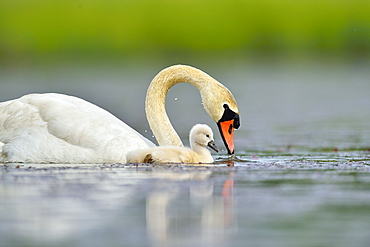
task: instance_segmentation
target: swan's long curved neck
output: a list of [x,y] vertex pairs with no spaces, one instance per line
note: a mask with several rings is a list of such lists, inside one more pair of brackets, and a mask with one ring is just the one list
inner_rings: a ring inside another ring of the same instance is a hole
[[[148,121],[150,127],[160,146],[161,145],[183,146],[182,142],[172,125],[165,110],[165,101],[166,95],[169,89],[176,84],[181,83],[189,83],[195,86],[200,92],[204,104],[208,102],[209,92],[211,92],[213,86],[219,86],[217,81],[205,73],[192,67],[183,65],[175,65],[161,71],[152,81],[148,89],[146,97],[146,104],[145,108]],[[206,105],[204,105],[206,112],[211,115]],[[216,122],[217,119],[213,118]]]

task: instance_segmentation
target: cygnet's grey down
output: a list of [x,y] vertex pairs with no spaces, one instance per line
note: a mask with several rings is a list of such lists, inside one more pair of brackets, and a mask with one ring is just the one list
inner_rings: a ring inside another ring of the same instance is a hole
[[214,142],[212,129],[208,125],[202,124],[197,124],[191,128],[189,139],[191,148],[186,147],[168,146],[160,146],[152,148],[142,149],[132,151],[127,154],[127,162],[130,163],[213,163],[213,158],[210,152],[207,148],[207,146],[218,152],[217,147]]

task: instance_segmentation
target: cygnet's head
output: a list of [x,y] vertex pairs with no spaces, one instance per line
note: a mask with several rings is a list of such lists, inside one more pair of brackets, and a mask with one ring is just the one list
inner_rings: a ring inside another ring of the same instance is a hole
[[197,124],[191,128],[190,134],[189,141],[190,139],[190,144],[192,148],[197,145],[204,147],[207,146],[214,150],[218,153],[218,149],[214,142],[212,129],[207,125],[205,124]]

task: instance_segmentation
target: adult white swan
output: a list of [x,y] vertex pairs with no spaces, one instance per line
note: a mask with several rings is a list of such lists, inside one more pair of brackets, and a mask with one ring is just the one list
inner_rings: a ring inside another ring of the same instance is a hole
[[[54,93],[45,94],[30,94],[14,100],[0,103],[0,132],[1,162],[76,163],[125,163],[128,151],[156,146],[126,124],[105,110],[80,98]],[[200,92],[204,107],[207,112],[217,124],[229,154],[234,153],[233,133],[235,128],[239,128],[239,117],[236,101],[228,89],[211,77],[202,71],[189,66],[181,65],[175,65],[161,71],[152,81],[148,89],[146,99],[146,114],[151,129],[159,145],[166,145],[183,146],[181,141],[171,124],[165,110],[165,98],[168,91],[173,85],[183,82],[193,84]]]

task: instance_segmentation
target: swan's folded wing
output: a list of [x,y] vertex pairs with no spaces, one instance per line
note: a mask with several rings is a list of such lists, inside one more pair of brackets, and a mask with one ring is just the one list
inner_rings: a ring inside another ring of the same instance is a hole
[[[47,147],[54,146],[54,149],[65,148],[66,153],[74,150],[78,153],[84,150],[91,152],[91,158],[95,155],[113,156],[117,155],[121,156],[131,150],[155,145],[114,116],[101,108],[81,99],[75,97],[57,94],[34,94],[24,96],[20,99],[6,102],[0,104],[0,137],[0,141],[6,144],[15,143],[19,138],[23,138],[22,143],[31,143],[40,151],[62,152],[64,154],[56,154],[62,156],[67,154],[61,150],[57,151]],[[97,151],[101,151],[101,154],[93,154]]]
[[138,138],[137,142],[142,140],[146,145],[151,143],[141,135],[126,124],[105,110],[95,105],[76,97],[57,94],[42,94],[35,97],[30,96],[25,98],[28,103],[39,109],[40,117],[46,122],[49,133],[74,145],[93,147],[96,143],[107,142],[119,136],[123,137],[127,137],[127,143],[133,142]]

